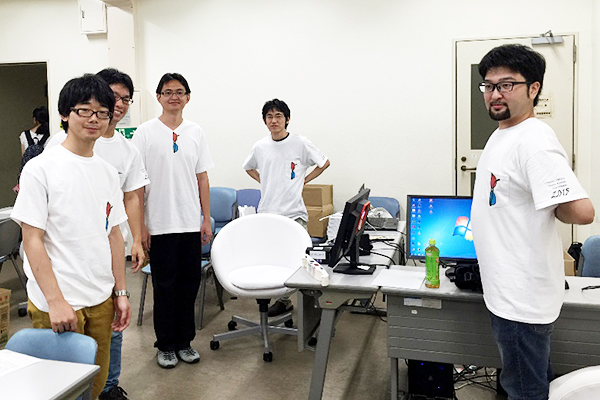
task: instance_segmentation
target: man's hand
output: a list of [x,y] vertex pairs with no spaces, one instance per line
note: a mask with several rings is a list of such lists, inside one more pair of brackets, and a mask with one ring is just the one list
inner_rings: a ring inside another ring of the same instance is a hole
[[212,238],[212,233],[211,224],[209,219],[205,219],[201,227],[201,242],[202,246],[207,245],[205,244],[211,243],[210,242]]
[[76,332],[78,319],[74,309],[63,298],[51,304],[49,302],[49,316],[53,332],[61,333],[67,331]]
[[131,250],[131,270],[135,273],[140,269],[143,264],[145,260],[145,255],[143,247],[141,242],[133,242]]
[[132,314],[128,298],[125,296],[119,296],[114,299],[115,317],[111,327],[113,331],[120,332],[124,330],[129,326]]

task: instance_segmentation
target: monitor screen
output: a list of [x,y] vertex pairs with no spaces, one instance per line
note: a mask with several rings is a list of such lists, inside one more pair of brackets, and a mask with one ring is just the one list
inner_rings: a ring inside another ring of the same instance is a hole
[[429,239],[435,239],[442,261],[473,262],[477,260],[473,239],[470,220],[472,197],[450,196],[425,196],[409,195],[407,199],[407,258],[420,259],[425,259],[425,248],[429,246]]
[[373,274],[375,268],[359,266],[358,260],[359,256],[359,241],[364,229],[366,219],[370,206],[368,199],[370,190],[362,188],[359,193],[346,202],[339,229],[333,246],[330,253],[329,266],[334,267],[333,272],[357,275]]

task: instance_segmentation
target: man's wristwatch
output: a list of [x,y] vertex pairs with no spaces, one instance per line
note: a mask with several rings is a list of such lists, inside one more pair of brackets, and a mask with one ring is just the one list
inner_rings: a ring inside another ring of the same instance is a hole
[[129,299],[130,295],[130,292],[127,290],[114,290],[113,294],[115,298],[116,297],[125,296]]

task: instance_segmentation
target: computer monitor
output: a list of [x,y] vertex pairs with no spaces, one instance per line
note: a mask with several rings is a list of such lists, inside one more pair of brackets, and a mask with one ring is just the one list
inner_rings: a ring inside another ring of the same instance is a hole
[[367,216],[370,206],[368,198],[370,190],[362,187],[359,193],[346,202],[339,229],[333,246],[330,253],[329,266],[333,267],[333,272],[354,275],[367,275],[374,273],[375,267],[360,265],[358,261],[359,257],[359,241],[364,229]]
[[470,221],[472,198],[463,196],[429,196],[407,195],[407,258],[418,259],[425,259],[425,248],[429,246],[429,240],[434,238],[440,253],[440,260],[445,263],[473,263],[477,261]]

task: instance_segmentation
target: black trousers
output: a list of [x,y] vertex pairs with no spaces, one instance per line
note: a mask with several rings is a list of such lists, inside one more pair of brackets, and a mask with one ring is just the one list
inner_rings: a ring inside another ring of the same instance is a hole
[[200,283],[201,275],[201,236],[199,231],[190,233],[177,233],[151,236],[150,259],[154,298],[154,326],[156,337],[155,347],[162,351],[175,351],[188,348],[196,333],[194,307]]

